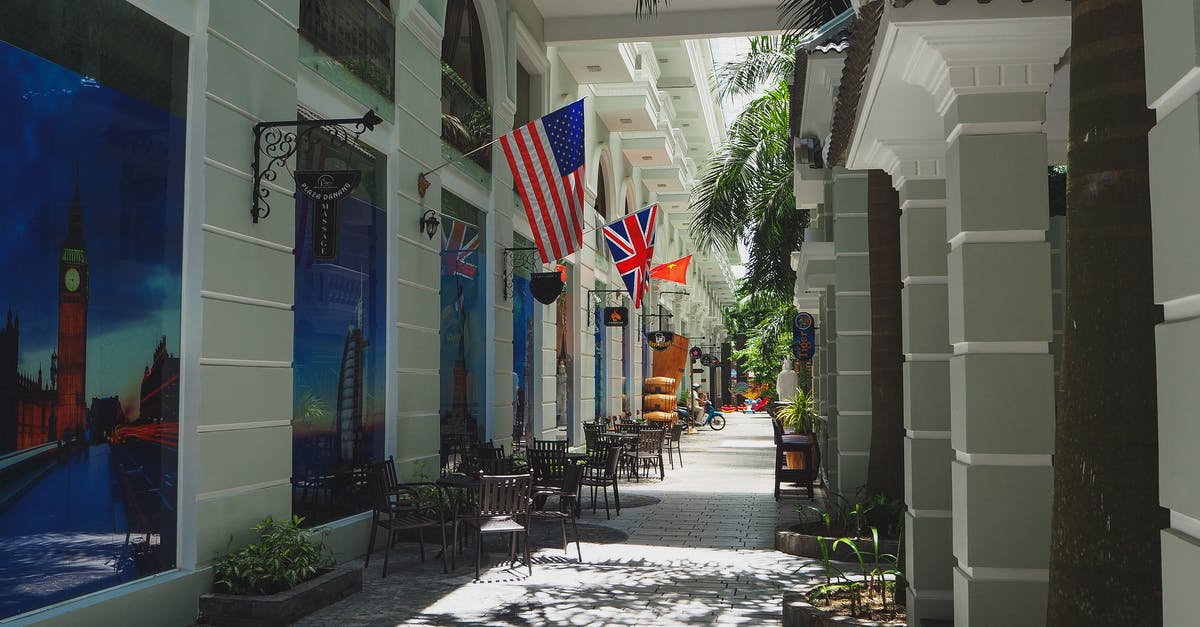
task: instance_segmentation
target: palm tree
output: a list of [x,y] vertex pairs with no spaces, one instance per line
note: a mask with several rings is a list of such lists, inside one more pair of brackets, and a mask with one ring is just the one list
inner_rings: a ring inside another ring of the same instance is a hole
[[1054,626],[1111,624],[1156,626],[1162,622],[1156,371],[1147,134],[1154,119],[1146,104],[1141,0],[1107,0],[1103,2],[1073,1],[1067,200],[1067,283],[1060,405],[1056,421],[1054,460],[1054,492],[1047,624]]
[[693,192],[694,215],[690,231],[698,246],[704,250],[730,251],[745,237],[749,251],[745,284],[756,293],[790,294],[794,284],[794,272],[790,269],[789,256],[803,242],[803,231],[808,222],[807,211],[796,211],[793,189],[794,164],[788,130],[788,92],[786,84],[780,83],[750,103],[730,126],[727,139],[713,157]]

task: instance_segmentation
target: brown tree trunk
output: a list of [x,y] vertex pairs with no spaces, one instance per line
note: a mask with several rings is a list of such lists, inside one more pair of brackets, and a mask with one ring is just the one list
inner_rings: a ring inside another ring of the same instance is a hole
[[1162,624],[1159,531],[1162,520],[1159,508],[1155,345],[1147,134],[1154,121],[1146,103],[1141,1],[1137,0],[1073,1],[1072,24],[1069,151],[1067,182],[1066,309],[1060,404],[1056,425],[1048,620],[1049,626],[1156,625]]
[[903,381],[901,355],[900,209],[898,196],[889,174],[880,170],[869,170],[867,219],[871,305],[871,342],[872,428],[867,480],[867,494],[882,494],[891,500],[902,500],[904,495],[903,472]]

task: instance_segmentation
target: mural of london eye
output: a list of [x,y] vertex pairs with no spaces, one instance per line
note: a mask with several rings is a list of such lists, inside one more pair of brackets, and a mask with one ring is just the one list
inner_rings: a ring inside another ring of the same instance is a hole
[[[117,61],[92,74],[81,72],[89,57],[50,35],[42,38],[46,51],[20,38],[25,31],[48,33],[53,29],[14,4],[14,24],[0,25],[0,250],[0,400],[0,591],[0,619],[175,567],[184,138],[181,86],[186,85],[186,66],[152,63],[129,73]],[[186,48],[186,39],[145,15],[129,17],[133,40],[144,34],[168,57]],[[112,3],[100,2],[54,26],[55,33],[77,27]],[[42,15],[66,16],[49,4]],[[84,46],[105,44],[84,37]]]

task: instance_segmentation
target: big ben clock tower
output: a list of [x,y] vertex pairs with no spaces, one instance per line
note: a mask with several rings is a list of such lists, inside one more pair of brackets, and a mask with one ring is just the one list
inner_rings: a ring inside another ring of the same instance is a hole
[[68,229],[60,257],[58,279],[59,308],[58,339],[57,420],[61,438],[68,430],[76,437],[82,437],[86,421],[85,383],[88,293],[89,288],[88,261],[83,229],[79,184],[77,171],[74,195],[70,208]]

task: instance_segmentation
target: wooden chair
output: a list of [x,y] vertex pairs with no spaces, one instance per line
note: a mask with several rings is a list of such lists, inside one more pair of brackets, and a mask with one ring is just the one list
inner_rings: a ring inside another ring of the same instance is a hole
[[660,480],[665,478],[665,472],[662,453],[663,441],[663,431],[659,429],[643,429],[638,432],[636,448],[625,453],[625,457],[632,465],[636,480],[640,481],[641,470],[657,465],[660,471]]
[[421,560],[425,561],[424,546],[424,528],[437,526],[441,532],[443,571],[448,573],[447,560],[448,553],[445,530],[445,523],[442,505],[444,499],[441,488],[432,483],[419,482],[411,483],[397,483],[394,462],[391,458],[386,462],[373,464],[368,475],[368,482],[372,503],[372,522],[367,553],[364,568],[368,567],[378,528],[383,528],[387,533],[387,540],[384,549],[384,560],[382,576],[386,577],[390,551],[397,534],[403,530],[417,529]]
[[[812,499],[814,495],[813,485],[817,472],[813,451],[813,444],[807,435],[785,435],[780,420],[772,419],[775,446],[774,491],[775,501],[781,498],[780,487],[782,483],[798,484],[807,489],[807,498]],[[804,468],[796,469],[788,467],[786,452],[800,453],[804,460]]]
[[[582,563],[581,549],[576,520],[579,503],[578,494],[583,472],[583,467],[577,464],[571,463],[566,466],[563,475],[562,486],[558,489],[535,489],[533,494],[535,506],[530,515],[533,520],[557,520],[560,524],[560,529],[562,534],[564,554],[568,552],[568,543],[566,531],[566,521],[570,521],[575,535],[579,560]],[[549,509],[545,507],[551,497],[557,497],[556,509]],[[542,497],[542,506],[537,506],[538,496]]]
[[[529,528],[532,478],[529,474],[519,475],[481,475],[475,515],[464,517],[463,522],[476,528],[475,547],[475,578],[479,580],[482,538],[484,534],[499,533],[506,533],[512,536],[514,548],[517,537],[523,535],[525,560],[531,576],[532,568],[528,537]],[[515,550],[510,550],[510,555],[515,559]]]

